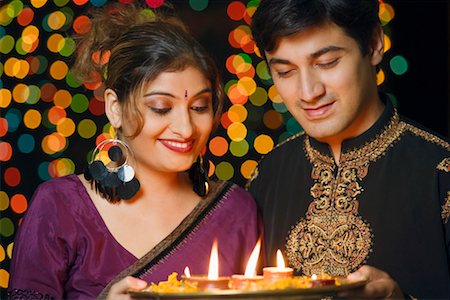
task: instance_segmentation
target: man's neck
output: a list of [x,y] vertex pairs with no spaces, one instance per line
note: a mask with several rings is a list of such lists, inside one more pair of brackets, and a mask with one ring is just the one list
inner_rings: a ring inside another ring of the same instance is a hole
[[381,115],[384,109],[385,105],[379,98],[372,106],[366,109],[369,113],[363,115],[354,121],[353,130],[349,130],[349,131],[340,135],[333,136],[326,139],[322,141],[328,144],[334,158],[336,165],[339,165],[341,154],[342,147],[342,143],[346,140],[354,138],[362,134],[374,125]]

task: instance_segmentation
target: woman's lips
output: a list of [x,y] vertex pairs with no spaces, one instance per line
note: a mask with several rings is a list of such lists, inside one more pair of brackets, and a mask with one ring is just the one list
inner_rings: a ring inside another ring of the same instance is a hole
[[186,142],[175,141],[169,140],[160,140],[160,141],[164,146],[173,151],[184,153],[191,151],[193,146],[193,142],[192,141]]
[[331,103],[323,105],[313,108],[304,108],[304,110],[308,119],[312,120],[319,119],[326,117],[330,111],[334,102]]

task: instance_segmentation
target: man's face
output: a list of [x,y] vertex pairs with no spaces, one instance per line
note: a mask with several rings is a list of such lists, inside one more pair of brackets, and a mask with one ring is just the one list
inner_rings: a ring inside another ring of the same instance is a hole
[[290,112],[309,135],[324,142],[332,143],[356,136],[368,129],[376,120],[381,112],[377,89],[375,67],[382,59],[383,44],[381,30],[374,38],[369,49],[369,54],[363,56],[355,40],[350,37],[337,25],[329,23],[319,26],[310,28],[304,31],[290,36],[279,38],[274,50],[265,54],[270,68],[275,85]]

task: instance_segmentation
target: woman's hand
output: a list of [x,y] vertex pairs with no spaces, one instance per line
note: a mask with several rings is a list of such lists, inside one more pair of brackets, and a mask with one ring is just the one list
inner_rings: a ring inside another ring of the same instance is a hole
[[338,296],[345,298],[386,299],[404,299],[404,295],[397,283],[386,273],[376,268],[366,265],[365,265],[353,273],[349,274],[346,278],[350,281],[354,281],[367,280],[367,284],[360,288],[344,291],[339,293]]
[[127,276],[113,285],[112,286],[108,294],[107,299],[108,300],[126,300],[131,299],[130,295],[127,292],[130,290],[139,290],[143,289],[147,286],[147,282],[144,281],[140,279],[129,276]]

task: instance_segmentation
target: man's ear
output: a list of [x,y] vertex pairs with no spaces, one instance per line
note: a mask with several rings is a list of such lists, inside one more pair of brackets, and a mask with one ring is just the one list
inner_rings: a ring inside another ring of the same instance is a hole
[[121,127],[122,117],[122,111],[118,98],[117,94],[111,89],[106,89],[104,93],[105,108],[105,112],[109,121],[114,128],[119,128]]
[[384,33],[382,28],[379,24],[374,30],[372,36],[370,47],[370,56],[371,64],[374,66],[378,65],[382,60],[384,53]]

